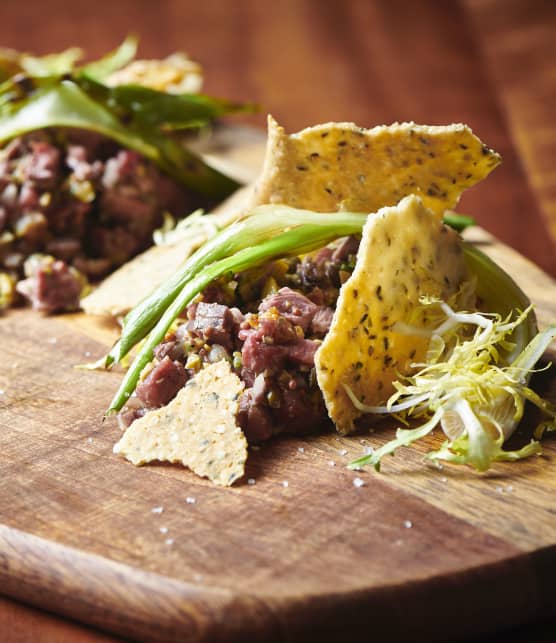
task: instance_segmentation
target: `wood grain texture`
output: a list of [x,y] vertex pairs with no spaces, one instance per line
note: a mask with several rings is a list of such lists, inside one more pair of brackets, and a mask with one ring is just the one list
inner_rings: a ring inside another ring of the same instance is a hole
[[[338,627],[362,628],[371,613],[413,632],[425,633],[438,614],[398,611],[398,599],[411,608],[414,595],[434,602],[457,599],[458,587],[475,588],[488,606],[492,631],[551,613],[552,607],[544,604],[546,571],[553,569],[554,514],[547,505],[554,487],[534,461],[510,479],[503,468],[484,478],[422,470],[419,455],[391,460],[387,476],[357,491],[341,465],[364,446],[337,442],[333,436],[304,443],[281,441],[251,457],[250,474],[258,479],[255,488],[231,490],[223,501],[211,487],[170,466],[135,471],[110,455],[116,427],[98,425],[99,415],[114,386],[115,375],[93,377],[70,367],[103,347],[113,331],[108,324],[93,328],[76,317],[39,323],[24,314],[0,321],[0,345],[16,332],[20,346],[9,340],[2,362],[3,387],[10,392],[14,374],[24,383],[1,414],[0,509],[9,560],[30,547],[26,531],[42,539],[30,546],[34,553],[9,570],[1,558],[0,572],[13,596],[122,632],[111,598],[113,588],[93,583],[103,609],[95,611],[58,588],[61,579],[86,582],[109,561],[172,579],[201,595],[206,587],[218,588],[222,610],[230,595],[264,594],[264,602],[252,605],[256,634],[274,640],[340,636]],[[556,206],[553,163],[556,153],[552,108],[556,100],[553,69],[556,63],[554,2],[509,0],[332,2],[287,0],[271,4],[254,0],[189,2],[184,0],[96,2],[52,0],[48,2],[3,0],[0,44],[44,53],[79,43],[94,57],[114,46],[129,31],[140,33],[144,55],[159,56],[183,48],[205,64],[208,91],[233,98],[257,100],[291,131],[323,120],[351,120],[365,125],[409,119],[431,123],[464,121],[505,157],[503,166],[462,200],[461,209],[475,215],[484,227],[555,276],[554,213]],[[41,640],[89,640],[90,633],[38,615],[28,616],[28,638],[11,627],[22,619],[0,608],[0,630],[19,642]],[[496,244],[487,249],[536,292],[543,321],[555,319],[551,280]],[[123,599],[139,601],[138,618],[126,631],[142,639],[145,614],[159,606],[136,598],[116,573]],[[496,637],[496,641],[553,641],[554,625],[541,629],[528,628]],[[202,599],[189,622],[197,636],[209,631]],[[47,578],[36,575],[40,561],[53,555],[60,563]],[[78,580],[67,562],[75,550],[86,553]],[[388,580],[383,595],[369,596],[361,586]],[[165,543],[159,525],[181,534],[170,549]],[[309,601],[291,601],[292,578]],[[324,596],[324,579],[346,598]],[[323,479],[319,502],[313,503],[312,484]],[[521,589],[517,604],[509,590],[518,578]],[[86,393],[72,406],[76,381]],[[184,616],[174,603],[166,621]],[[550,395],[554,392],[550,377],[539,382]],[[544,467],[554,467],[553,440]],[[149,510],[160,503],[166,506],[160,518]],[[402,549],[404,557],[395,568],[389,563]],[[194,506],[182,502],[191,493],[199,499]],[[48,594],[30,590],[47,582]],[[237,635],[233,623],[220,634]],[[27,365],[20,357],[30,351],[34,354]],[[61,361],[64,370],[43,367]],[[223,559],[228,581],[221,583]],[[402,528],[405,519],[414,521],[411,529]],[[248,120],[262,125],[263,116]],[[321,628],[307,631],[318,620]],[[333,621],[340,608],[342,621]]]
[[[246,474],[257,482],[222,490],[178,467],[159,465],[136,469],[110,452],[120,433],[114,420],[102,422],[102,412],[120,378],[120,373],[76,370],[74,365],[100,357],[116,336],[113,323],[79,314],[47,319],[22,309],[2,318],[0,347],[6,366],[0,377],[0,464],[1,470],[0,585],[8,595],[121,634],[144,640],[257,641],[303,640],[310,632],[326,642],[363,634],[370,623],[383,640],[443,640],[446,631],[466,606],[462,637],[538,618],[550,609],[547,590],[556,562],[556,523],[552,501],[555,485],[551,470],[555,441],[548,441],[545,457],[518,465],[499,464],[483,477],[461,468],[427,468],[422,463],[423,450],[439,444],[438,436],[385,462],[382,476],[358,472],[367,484],[357,489],[344,466],[370,444],[377,445],[392,437],[392,428],[356,438],[333,435],[275,441],[250,454]],[[469,233],[536,298],[542,324],[554,317],[556,284],[535,266],[478,229]],[[547,376],[542,388],[556,397],[556,380]]]

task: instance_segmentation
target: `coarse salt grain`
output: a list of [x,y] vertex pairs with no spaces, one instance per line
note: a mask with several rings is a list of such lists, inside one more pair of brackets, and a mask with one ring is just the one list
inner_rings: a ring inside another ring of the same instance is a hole
[[164,527],[164,526],[159,528],[160,533],[165,534],[167,534],[169,530],[168,527]]
[[249,478],[247,481],[248,485],[254,485],[256,484],[256,480],[253,478]]
[[91,356],[91,352],[89,351],[85,351],[84,355],[85,357],[89,357]]
[[364,449],[364,453],[365,455],[369,455],[373,454],[374,450],[373,447],[369,446],[366,446]]
[[282,481],[282,486],[286,488],[289,486],[289,482],[287,480],[283,480],[285,481]]
[[165,544],[169,546],[173,545],[174,543],[174,539],[170,538],[169,538],[165,540]]
[[358,488],[365,486],[365,481],[359,477],[357,477],[353,479],[353,485]]
[[411,520],[405,520],[403,524],[406,529],[408,529],[412,528],[413,524]]
[[58,338],[50,338],[46,341],[48,341],[48,343],[52,344],[56,344],[58,340],[56,339]]
[[93,441],[93,438],[91,437],[90,436],[87,440],[87,441],[90,445]]
[[163,506],[152,507],[151,512],[154,514],[160,514],[164,511]]
[[335,467],[336,465],[335,461],[331,460],[329,462],[328,460],[328,465],[332,467]]
[[339,454],[343,456],[347,455],[348,451],[348,450],[344,448],[344,449],[339,450]]
[[193,497],[188,496],[190,497],[186,497],[185,502],[188,504],[194,504],[196,503],[196,499]]
[[305,451],[304,447],[298,447],[298,452],[300,453],[304,453]]

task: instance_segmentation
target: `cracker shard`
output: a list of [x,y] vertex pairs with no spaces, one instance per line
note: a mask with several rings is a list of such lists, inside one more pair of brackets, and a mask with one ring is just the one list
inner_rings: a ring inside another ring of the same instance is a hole
[[353,405],[344,388],[346,384],[365,405],[383,405],[394,391],[393,382],[411,371],[410,363],[424,360],[429,341],[427,337],[408,334],[408,326],[431,329],[440,323],[438,317],[431,319],[431,309],[419,305],[422,296],[444,300],[461,309],[472,307],[474,299],[465,262],[461,240],[457,233],[443,225],[434,212],[426,208],[420,198],[412,195],[405,198],[395,207],[385,207],[369,217],[365,225],[354,271],[341,289],[331,327],[315,357],[317,377],[331,418],[341,433],[353,431],[355,420],[362,414]]
[[269,132],[264,167],[256,185],[253,205],[265,203],[283,203],[291,206],[325,212],[341,209],[363,212],[374,212],[384,206],[397,204],[403,197],[413,193],[420,196],[425,206],[441,216],[445,210],[454,207],[463,191],[486,177],[500,162],[500,156],[482,143],[467,126],[458,123],[447,126],[424,126],[413,123],[394,124],[366,129],[350,123],[328,123],[305,129],[293,135],[288,134],[269,116]]
[[247,456],[247,442],[245,436],[235,420],[238,410],[239,398],[244,386],[240,379],[232,372],[228,361],[221,361],[205,367],[187,384],[167,406],[152,411],[134,421],[114,448],[114,452],[122,454],[135,465],[140,465],[153,461],[165,461],[182,464],[201,476],[205,476],[218,485],[228,486],[244,475],[244,467]]

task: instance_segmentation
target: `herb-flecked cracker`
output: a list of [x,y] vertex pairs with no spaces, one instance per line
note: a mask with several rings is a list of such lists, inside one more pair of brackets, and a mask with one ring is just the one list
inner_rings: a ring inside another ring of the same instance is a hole
[[208,366],[202,370],[187,384],[167,406],[152,411],[132,423],[118,443],[114,447],[114,452],[123,455],[135,465],[141,465],[156,460],[160,461],[179,462],[201,476],[205,476],[215,483],[227,487],[244,474],[244,467],[247,456],[247,440],[235,420],[238,410],[238,401],[244,385],[231,370],[228,362],[223,360]]
[[363,212],[374,212],[384,206],[397,204],[404,196],[415,194],[421,197],[424,204],[440,216],[448,209],[454,208],[462,192],[487,176],[500,162],[500,156],[481,142],[463,123],[444,126],[425,126],[407,123],[365,129],[350,123],[328,123],[305,129],[295,134],[287,135],[282,127],[269,117],[268,141],[263,170],[256,184],[253,205],[268,203],[282,203],[290,206],[325,212],[344,210]]
[[383,405],[394,391],[393,382],[409,372],[411,363],[424,360],[430,338],[409,333],[408,327],[429,328],[438,325],[438,319],[431,320],[420,302],[421,297],[436,298],[454,304],[460,310],[474,304],[460,235],[440,222],[435,213],[424,206],[420,198],[413,195],[404,198],[396,207],[385,207],[369,217],[365,225],[354,271],[341,289],[331,327],[315,357],[317,377],[330,416],[342,434],[353,430],[355,420],[361,415],[349,398],[343,386],[348,385],[357,398],[366,405]]

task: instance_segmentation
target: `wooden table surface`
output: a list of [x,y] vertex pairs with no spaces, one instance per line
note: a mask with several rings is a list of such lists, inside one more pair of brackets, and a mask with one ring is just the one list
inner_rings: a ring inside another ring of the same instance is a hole
[[[284,0],[270,3],[264,0],[206,0],[199,2],[180,0],[95,0],[47,0],[1,0],[0,45],[44,54],[72,45],[82,46],[94,57],[115,46],[130,31],[141,36],[141,54],[154,58],[182,49],[204,65],[207,92],[231,98],[257,101],[264,108],[260,116],[250,117],[250,122],[264,125],[264,112],[270,112],[290,131],[328,120],[353,121],[363,126],[407,120],[430,124],[467,122],[482,139],[502,154],[505,163],[489,179],[489,190],[475,189],[465,196],[459,209],[473,214],[481,225],[556,277],[556,129],[552,121],[556,104],[556,2],[536,0],[386,0],[382,1]],[[109,641],[117,639],[6,599],[0,599],[0,637],[3,641],[34,642],[74,641],[79,643]],[[556,622],[533,625],[486,639],[482,643],[541,643],[555,640]]]

